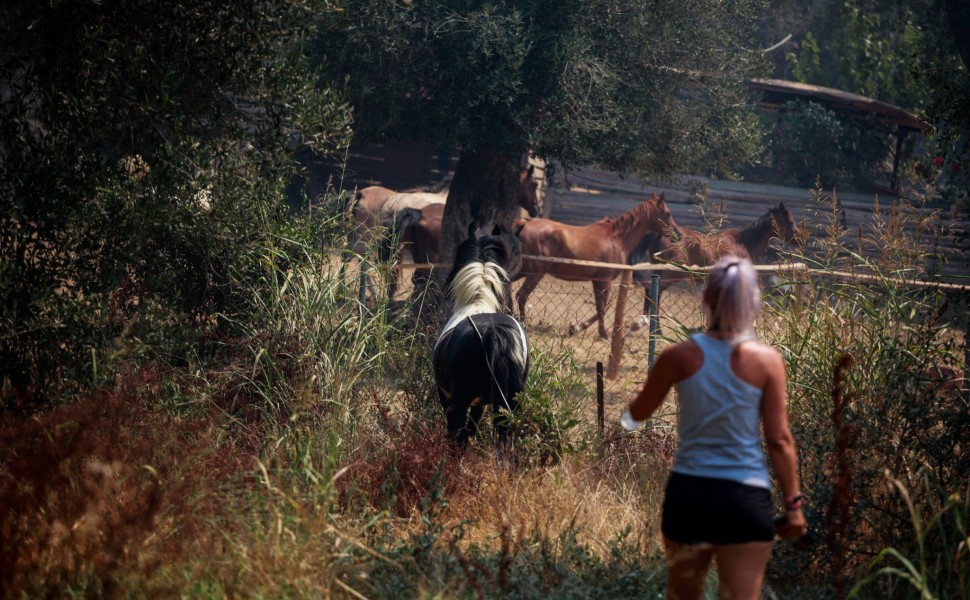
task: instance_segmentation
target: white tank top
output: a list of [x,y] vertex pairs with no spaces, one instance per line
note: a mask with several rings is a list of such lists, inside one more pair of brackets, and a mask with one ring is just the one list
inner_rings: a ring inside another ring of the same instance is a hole
[[731,369],[730,358],[736,344],[713,338],[702,333],[691,336],[703,354],[703,364],[697,372],[676,385],[679,401],[678,431],[680,440],[673,471],[683,474],[732,480],[748,485],[770,489],[771,484],[762,447],[761,426],[761,408],[762,390],[742,380]]

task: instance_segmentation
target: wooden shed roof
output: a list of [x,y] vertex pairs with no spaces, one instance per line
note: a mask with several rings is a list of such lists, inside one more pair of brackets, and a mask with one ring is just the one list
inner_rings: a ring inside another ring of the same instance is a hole
[[857,118],[876,118],[895,126],[901,131],[923,131],[926,125],[914,114],[900,107],[856,94],[836,89],[790,81],[773,79],[750,79],[749,88],[761,92],[761,105],[767,108],[778,110],[786,102],[796,99],[807,99],[828,106],[831,110]]

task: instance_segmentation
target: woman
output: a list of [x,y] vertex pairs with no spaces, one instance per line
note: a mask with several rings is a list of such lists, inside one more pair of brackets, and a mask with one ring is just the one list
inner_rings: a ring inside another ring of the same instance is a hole
[[626,428],[633,431],[660,406],[671,387],[676,386],[679,400],[679,445],[664,497],[662,524],[668,568],[667,598],[685,600],[701,597],[711,560],[716,557],[720,586],[719,597],[735,600],[758,599],[776,528],[772,517],[771,484],[762,448],[761,428],[769,457],[785,500],[787,522],[776,530],[782,538],[797,538],[806,532],[796,461],[796,452],[786,410],[786,371],[779,352],[754,340],[753,324],[760,310],[760,293],[757,273],[749,260],[730,256],[721,259],[709,273],[702,298],[709,325],[706,331],[665,349],[658,358],[645,383],[621,419]]

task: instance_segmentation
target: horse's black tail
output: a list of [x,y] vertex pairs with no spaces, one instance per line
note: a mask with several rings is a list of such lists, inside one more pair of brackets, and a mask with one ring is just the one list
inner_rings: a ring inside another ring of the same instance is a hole
[[419,210],[412,208],[405,208],[387,217],[384,223],[385,233],[380,242],[378,253],[379,259],[383,262],[388,262],[396,256],[401,243],[410,239],[409,234],[410,229],[420,221],[422,215]]
[[358,191],[354,191],[354,192],[347,194],[343,200],[343,205],[339,208],[346,214],[353,214],[356,210],[359,203],[363,196],[362,192]]
[[509,431],[506,417],[499,415],[504,410],[514,412],[518,405],[517,394],[525,389],[529,368],[529,354],[526,341],[517,326],[493,325],[485,326],[481,332],[483,343],[492,378],[490,403],[496,416],[496,428],[503,442],[508,441]]

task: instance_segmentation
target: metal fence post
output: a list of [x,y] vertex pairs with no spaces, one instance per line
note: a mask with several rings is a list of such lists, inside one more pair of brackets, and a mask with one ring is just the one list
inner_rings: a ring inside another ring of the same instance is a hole
[[656,339],[659,333],[659,312],[660,274],[655,272],[651,277],[650,300],[650,319],[648,361],[648,368],[651,370],[655,360],[656,348]]

